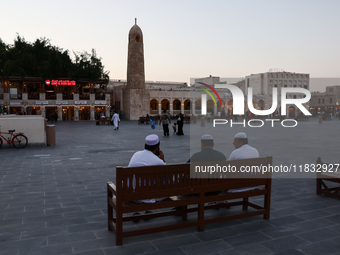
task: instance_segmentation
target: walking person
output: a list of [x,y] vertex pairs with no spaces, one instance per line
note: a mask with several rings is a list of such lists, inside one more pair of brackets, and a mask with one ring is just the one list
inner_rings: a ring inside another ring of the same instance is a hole
[[160,126],[162,122],[163,124],[163,131],[164,137],[169,136],[169,124],[171,124],[170,118],[169,114],[166,113],[166,110],[163,110],[163,114],[161,115],[159,124]]
[[184,135],[183,131],[183,127],[184,117],[182,113],[178,113],[180,114],[177,116],[176,115],[177,121],[178,130],[177,135]]
[[120,119],[118,114],[116,110],[115,112],[111,120],[112,120],[114,126],[114,130],[118,130],[119,129],[119,125]]

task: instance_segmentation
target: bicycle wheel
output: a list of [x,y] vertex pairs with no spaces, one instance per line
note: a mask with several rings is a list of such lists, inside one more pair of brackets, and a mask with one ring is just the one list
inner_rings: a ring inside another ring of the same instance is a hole
[[14,147],[19,148],[25,148],[28,142],[28,141],[27,137],[21,134],[19,134],[14,136],[11,142],[12,143]]

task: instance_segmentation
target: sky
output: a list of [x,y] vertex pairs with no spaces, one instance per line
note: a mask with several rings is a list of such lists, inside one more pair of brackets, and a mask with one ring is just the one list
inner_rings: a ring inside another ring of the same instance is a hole
[[[0,38],[7,44],[12,44],[18,34],[28,42],[33,42],[38,38],[49,38],[52,44],[70,52],[79,52],[96,50],[97,56],[101,58],[106,70],[110,72],[110,79],[126,79],[128,36],[129,31],[137,19],[137,23],[143,31],[145,67],[145,76],[147,81],[173,81],[190,83],[190,78],[199,78],[211,75],[226,78],[231,77],[240,79],[251,74],[267,72],[272,68],[281,69],[287,72],[309,73],[311,78],[340,78],[340,32],[340,1],[336,0],[186,0],[125,0],[66,0],[27,0],[6,1],[2,0],[0,32]],[[326,81],[317,84],[311,83],[310,91],[324,91]],[[340,79],[328,80],[329,85],[340,85]]]

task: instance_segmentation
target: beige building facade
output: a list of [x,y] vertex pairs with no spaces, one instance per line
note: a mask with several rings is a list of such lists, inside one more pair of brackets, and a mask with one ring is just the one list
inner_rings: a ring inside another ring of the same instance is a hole
[[340,85],[335,85],[333,86],[327,86],[325,92],[312,92],[312,94],[310,104],[310,112],[315,116],[319,114],[324,113],[328,114],[331,113],[335,115],[340,113]]

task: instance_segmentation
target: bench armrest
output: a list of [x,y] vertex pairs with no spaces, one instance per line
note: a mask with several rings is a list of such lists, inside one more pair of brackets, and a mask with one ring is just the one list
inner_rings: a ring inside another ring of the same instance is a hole
[[116,197],[117,194],[116,189],[116,185],[111,182],[108,182],[107,185],[108,192],[110,190]]

